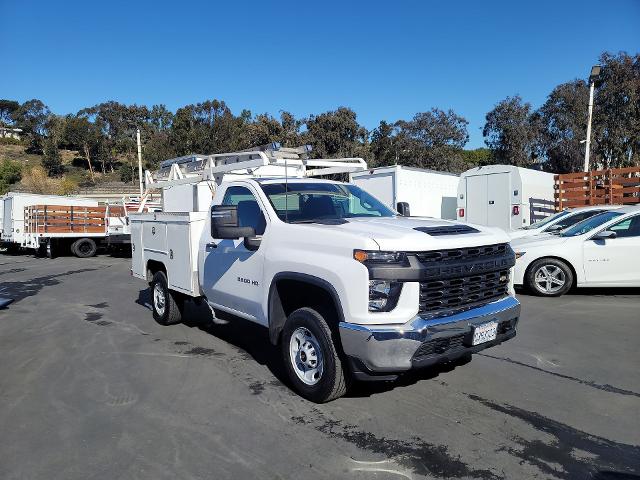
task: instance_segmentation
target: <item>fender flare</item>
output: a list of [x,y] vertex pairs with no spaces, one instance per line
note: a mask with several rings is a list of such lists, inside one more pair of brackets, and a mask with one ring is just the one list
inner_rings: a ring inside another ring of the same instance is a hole
[[344,322],[344,313],[339,296],[334,286],[326,280],[312,275],[296,272],[285,271],[277,274],[272,278],[269,290],[268,299],[268,317],[269,337],[272,344],[276,345],[282,330],[286,321],[286,317],[282,308],[282,304],[276,286],[277,282],[283,280],[292,280],[311,284],[324,290],[329,294],[333,301],[335,309],[338,315],[338,322]]

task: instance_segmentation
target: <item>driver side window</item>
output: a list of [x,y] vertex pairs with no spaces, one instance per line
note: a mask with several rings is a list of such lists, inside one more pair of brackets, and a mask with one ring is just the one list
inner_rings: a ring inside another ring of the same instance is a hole
[[248,188],[239,186],[231,186],[226,191],[221,205],[233,205],[237,206],[238,223],[240,227],[253,227],[255,231],[256,235],[263,235],[266,228],[266,221],[263,213],[256,199],[252,193]]
[[616,238],[637,237],[640,237],[640,215],[638,215],[633,217],[623,220],[612,226],[608,228],[608,230],[616,232],[617,236]]

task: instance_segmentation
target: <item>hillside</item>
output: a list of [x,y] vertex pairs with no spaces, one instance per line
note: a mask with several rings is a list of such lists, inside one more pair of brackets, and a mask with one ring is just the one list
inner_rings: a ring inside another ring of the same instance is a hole
[[95,190],[101,192],[129,192],[136,184],[121,182],[118,171],[104,173],[96,172],[92,179],[86,166],[86,162],[77,151],[60,149],[59,151],[64,169],[64,174],[58,178],[49,178],[42,166],[42,155],[27,153],[23,144],[10,144],[0,143],[0,194],[10,191],[56,194],[86,194]]

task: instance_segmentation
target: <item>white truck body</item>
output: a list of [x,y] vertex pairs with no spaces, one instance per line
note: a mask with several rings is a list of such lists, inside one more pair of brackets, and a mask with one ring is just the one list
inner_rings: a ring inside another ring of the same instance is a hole
[[495,226],[507,231],[514,230],[534,223],[553,213],[555,204],[554,193],[554,174],[507,165],[489,165],[471,169],[461,174],[458,189],[458,220],[479,225]]
[[85,206],[91,207],[98,206],[98,201],[79,197],[35,194],[10,192],[5,196],[4,205],[2,233],[1,241],[5,244],[14,244],[19,246],[28,247],[27,242],[34,240],[29,238],[25,235],[24,222],[24,215],[25,207],[35,205],[62,205]]
[[[224,311],[268,327],[270,340],[281,346],[291,380],[299,393],[315,401],[327,401],[344,393],[343,374],[362,379],[389,379],[409,370],[456,359],[515,337],[520,308],[514,294],[509,272],[516,260],[503,230],[487,227],[471,227],[444,220],[402,217],[353,184],[303,178],[257,178],[245,175],[232,178],[216,174],[218,167],[209,166],[194,178],[218,178],[217,182],[205,180],[214,194],[206,211],[136,213],[131,215],[132,275],[151,283],[153,316],[163,325],[180,321],[181,304],[188,298],[206,302],[214,313]],[[185,180],[172,165],[173,179],[162,184],[165,189]],[[334,160],[319,160],[317,164],[335,174]]]
[[405,202],[409,204],[410,216],[438,218],[456,220],[456,199],[459,180],[459,175],[451,173],[395,165],[397,166],[380,167],[350,174],[350,182],[358,186],[380,200],[391,209],[396,209],[399,202]]
[[2,240],[3,227],[4,219],[4,205],[6,196],[2,195],[1,197],[0,195],[0,244]]

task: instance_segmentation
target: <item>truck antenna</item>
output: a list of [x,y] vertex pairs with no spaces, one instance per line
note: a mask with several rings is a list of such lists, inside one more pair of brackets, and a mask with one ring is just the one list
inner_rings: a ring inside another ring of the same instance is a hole
[[288,168],[286,155],[284,159],[285,161],[285,222],[288,223]]

